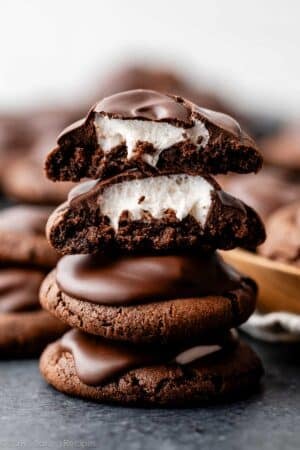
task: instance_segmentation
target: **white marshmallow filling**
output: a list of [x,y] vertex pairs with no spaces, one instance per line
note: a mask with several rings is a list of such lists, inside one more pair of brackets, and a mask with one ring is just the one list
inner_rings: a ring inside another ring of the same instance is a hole
[[118,229],[120,216],[126,211],[132,220],[140,220],[145,212],[149,213],[153,218],[158,219],[163,218],[167,210],[173,210],[177,219],[182,220],[189,215],[193,216],[204,228],[211,203],[211,194],[214,189],[212,185],[204,178],[200,176],[192,176],[184,174],[175,174],[125,181],[111,185],[105,189],[100,198],[100,206],[102,214],[108,217],[113,228],[117,231]]
[[146,153],[142,155],[143,160],[150,165],[155,167],[163,150],[182,142],[189,141],[196,145],[198,149],[205,147],[209,140],[209,133],[204,124],[200,121],[195,119],[194,127],[188,128],[179,127],[165,122],[157,122],[145,120],[116,119],[96,114],[94,121],[98,143],[105,153],[109,153],[114,148],[124,143],[127,148],[127,160],[134,157],[135,150],[138,142],[145,142],[153,144],[154,152],[150,154]]

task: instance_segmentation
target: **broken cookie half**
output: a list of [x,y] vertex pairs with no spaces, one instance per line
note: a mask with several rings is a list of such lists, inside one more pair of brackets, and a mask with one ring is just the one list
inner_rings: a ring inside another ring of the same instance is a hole
[[155,91],[139,89],[116,94],[97,103],[90,111],[86,118],[79,121],[64,130],[58,138],[57,145],[47,156],[45,168],[47,176],[54,181],[78,181],[86,177],[95,179],[100,178],[107,178],[133,168],[138,168],[145,173],[151,174],[156,173],[161,174],[167,171],[185,172],[192,170],[198,173],[218,174],[230,171],[241,173],[256,172],[261,168],[262,158],[253,140],[242,130],[237,122],[228,115],[202,108],[180,97],[162,94]]
[[172,173],[148,177],[140,171],[132,170],[104,181],[96,180],[88,181],[79,185],[71,191],[68,201],[55,210],[48,221],[47,230],[48,239],[53,247],[62,254],[97,253],[105,250],[130,252],[185,251],[189,249],[204,251],[216,249],[229,249],[236,246],[255,247],[264,241],[265,235],[263,224],[257,214],[248,206],[223,191],[211,177],[194,174]]

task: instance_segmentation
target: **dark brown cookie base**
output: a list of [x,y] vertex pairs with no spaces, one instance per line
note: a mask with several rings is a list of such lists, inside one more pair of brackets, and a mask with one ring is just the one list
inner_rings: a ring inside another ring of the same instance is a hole
[[136,156],[130,160],[127,159],[127,150],[125,146],[117,146],[106,156],[101,148],[85,147],[56,147],[50,154],[46,162],[46,172],[48,177],[54,181],[79,181],[84,178],[105,179],[131,169],[138,168],[144,173],[148,175],[156,173],[162,174],[168,171],[178,170],[182,172],[188,172],[192,170],[198,174],[206,173],[213,174],[225,174],[229,172],[243,173],[256,172],[261,169],[262,161],[256,149],[245,146],[241,146],[238,150],[232,147],[231,140],[225,138],[222,143],[217,140],[200,150],[191,144],[179,144],[163,151],[155,168],[143,162],[141,155],[153,151],[152,144],[142,143],[137,146]]
[[76,299],[65,294],[57,287],[54,270],[43,281],[40,292],[40,300],[43,307],[60,320],[72,327],[78,328],[84,331],[110,339],[130,342],[152,344],[157,343],[166,344],[199,341],[199,337],[221,332],[241,324],[253,313],[255,307],[256,293],[256,285],[252,280],[244,278],[239,288],[223,296],[210,296],[199,298],[178,299],[154,302],[140,305],[118,307],[114,306],[106,306]]
[[45,346],[59,337],[68,329],[68,326],[51,316],[48,312],[41,310],[19,313],[4,313],[0,314],[0,358],[10,359],[13,358],[24,358],[37,356],[41,353]]
[[214,180],[208,179],[215,189],[212,193],[211,206],[204,227],[193,217],[189,215],[182,220],[177,218],[173,210],[169,210],[161,219],[156,219],[146,212],[140,220],[132,220],[125,211],[121,215],[117,233],[112,226],[108,218],[102,214],[99,199],[104,191],[112,185],[128,181],[145,178],[140,171],[131,171],[102,182],[96,183],[90,190],[74,197],[54,211],[47,224],[47,235],[52,246],[61,254],[92,254],[105,251],[142,252],[154,251],[159,252],[186,251],[190,249],[205,251],[217,249],[231,249],[237,246],[254,248],[264,241],[265,235],[264,226],[255,211],[235,198],[230,196],[221,190]]
[[96,401],[123,404],[155,406],[183,406],[200,405],[209,402],[217,402],[225,400],[232,400],[248,394],[256,388],[263,373],[261,362],[254,352],[245,344],[241,343],[231,352],[221,352],[210,355],[186,366],[180,366],[176,364],[170,364],[139,368],[130,371],[111,382],[98,387],[89,386],[82,383],[78,378],[71,353],[62,350],[58,342],[47,347],[40,360],[40,370],[46,381],[63,393]]

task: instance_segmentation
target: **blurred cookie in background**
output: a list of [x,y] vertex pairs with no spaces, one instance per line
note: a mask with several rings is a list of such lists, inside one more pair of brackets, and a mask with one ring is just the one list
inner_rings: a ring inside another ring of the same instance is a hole
[[55,183],[47,179],[44,174],[43,164],[44,166],[43,156],[52,148],[58,133],[54,134],[48,134],[42,135],[28,154],[24,157],[16,159],[8,164],[6,170],[2,176],[2,180],[3,190],[7,197],[11,199],[27,203],[50,205],[56,205],[66,200],[68,193],[74,184],[69,182],[63,183]]
[[105,78],[94,101],[97,101],[102,97],[108,96],[119,92],[136,89],[148,89],[155,90],[160,92],[178,95],[188,99],[195,103],[207,108],[224,112],[229,111],[229,106],[220,98],[199,84],[190,82],[171,69],[160,68],[159,66],[151,66],[141,65],[139,66],[130,66],[117,69]]
[[14,267],[15,266],[0,266],[0,359],[23,358],[38,356],[45,346],[63,334],[67,328],[65,325],[40,308],[38,297],[39,287],[46,273],[38,269]]
[[300,195],[298,195],[298,201],[282,207],[273,213],[268,219],[266,223],[267,235],[267,239],[263,245],[258,248],[258,252],[262,255],[268,258],[300,267]]
[[45,236],[45,227],[49,216],[53,208],[43,206],[23,205],[18,205],[0,209],[0,264],[8,263],[20,265],[25,264],[31,266],[47,268],[51,268],[58,262],[58,255],[49,245]]
[[58,126],[65,121],[67,117],[74,118],[74,115],[70,112],[53,109],[40,109],[38,110],[27,110],[22,112],[18,112],[6,114],[0,114],[0,170],[5,169],[7,163],[25,155],[29,151],[36,141],[36,140],[46,129]]
[[41,309],[38,296],[40,285],[49,269],[53,267],[58,260],[58,256],[49,245],[45,236],[44,229],[50,209],[43,207],[19,205],[13,207],[5,208],[0,211],[0,358],[32,357],[38,355],[48,343],[60,336],[67,328],[66,326],[46,312]]
[[20,115],[6,114],[2,114],[0,117],[0,185],[1,183],[1,177],[9,162],[17,158],[21,155],[24,156],[34,142],[34,138],[32,130],[27,120]]
[[242,200],[257,211],[264,221],[270,214],[282,206],[295,201],[300,198],[300,177],[288,171],[277,168],[265,167],[258,174],[240,175],[232,175],[226,179],[222,177],[221,183],[228,192]]
[[2,188],[5,195],[11,199],[27,203],[51,205],[55,205],[60,203],[65,200],[69,191],[73,185],[72,183],[54,183],[45,178],[44,171],[44,159],[45,155],[54,145],[60,131],[74,119],[74,115],[68,111],[61,112],[51,111],[38,113],[38,112],[31,118],[34,131],[34,139],[30,147],[25,154],[19,153],[12,158],[8,159],[5,165],[5,169],[2,173]]
[[284,168],[293,172],[298,171],[298,176],[300,181],[300,123],[298,124],[286,125],[285,127],[281,127],[276,133],[260,141],[260,146],[266,163],[276,167]]
[[[156,63],[152,65],[139,63],[135,65],[125,65],[116,67],[98,81],[98,85],[88,97],[86,105],[80,108],[85,114],[90,105],[97,102],[102,98],[119,92],[136,89],[152,89],[163,93],[179,95],[193,102],[202,107],[222,112],[230,115],[234,117],[239,121],[249,134],[255,138],[260,138],[274,134],[277,130],[281,122],[277,119],[261,114],[251,114],[242,112],[242,108],[240,109],[235,107],[221,94],[210,87],[205,81],[205,77],[193,77],[193,80],[183,76],[175,69]],[[186,73],[196,72],[191,67],[191,72],[187,66]]]
[[275,135],[282,126],[282,119],[274,115],[273,116],[268,113],[264,114],[263,112],[259,111],[252,112],[242,113],[247,127],[248,133],[260,144],[262,140]]

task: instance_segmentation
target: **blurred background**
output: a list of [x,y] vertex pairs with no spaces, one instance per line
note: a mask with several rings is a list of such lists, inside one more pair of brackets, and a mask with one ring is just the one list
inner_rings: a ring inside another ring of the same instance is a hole
[[53,0],[47,3],[36,0],[1,0],[1,53],[0,90],[1,109],[25,108],[45,102],[53,103],[65,101],[72,105],[93,91],[109,71],[128,63],[162,64],[177,71],[189,79],[213,89],[231,103],[248,111],[269,113],[284,118],[297,117],[300,113],[300,64],[298,56],[300,37],[299,19],[300,5],[297,0],[271,0],[244,2],[236,0],[202,2],[196,0],[174,1],[111,0],[107,1],[87,0],[83,2],[67,0]]

